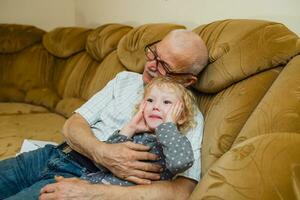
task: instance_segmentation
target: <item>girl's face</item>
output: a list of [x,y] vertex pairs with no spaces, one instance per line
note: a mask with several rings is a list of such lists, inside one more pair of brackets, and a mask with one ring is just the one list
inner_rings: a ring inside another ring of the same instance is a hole
[[147,103],[145,103],[144,112],[144,117],[145,121],[148,126],[152,131],[159,125],[165,121],[167,114],[172,104],[174,104],[178,101],[180,100],[180,96],[175,92],[175,90],[161,86],[162,87],[153,86],[143,100]]

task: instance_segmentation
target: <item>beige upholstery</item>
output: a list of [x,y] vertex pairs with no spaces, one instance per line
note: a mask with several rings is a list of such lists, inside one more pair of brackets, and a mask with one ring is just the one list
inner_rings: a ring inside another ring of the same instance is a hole
[[[204,136],[202,150],[202,179],[189,199],[296,199],[300,198],[300,114],[300,38],[281,23],[257,20],[223,20],[200,26],[192,30],[203,38],[209,49],[210,63],[199,76],[199,80],[194,87],[198,105],[205,118]],[[0,42],[0,46],[0,159],[12,156],[19,151],[22,140],[27,138],[56,141],[63,141],[60,132],[65,119],[77,108],[98,91],[119,72],[127,70],[141,73],[145,62],[143,51],[145,45],[161,39],[171,30],[186,28],[182,25],[168,24],[146,24],[136,28],[120,24],[106,24],[94,29],[78,27],[58,28],[47,33],[37,28],[31,26],[0,24]]]

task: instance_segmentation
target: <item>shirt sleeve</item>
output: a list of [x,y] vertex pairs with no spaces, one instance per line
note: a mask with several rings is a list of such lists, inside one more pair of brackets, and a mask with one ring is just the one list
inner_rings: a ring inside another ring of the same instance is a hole
[[194,164],[190,168],[183,172],[176,175],[173,179],[174,179],[179,176],[181,176],[194,180],[198,182],[200,180],[201,172],[201,150],[202,140],[203,134],[204,120],[202,113],[196,108],[197,109],[195,119],[196,123],[195,127],[194,127],[190,130],[188,132],[185,136],[188,138],[191,143],[193,149],[194,159],[195,159]]
[[74,112],[78,113],[84,117],[89,124],[90,126],[94,124],[98,121],[100,120],[100,115],[102,111],[110,101],[111,101],[115,98],[114,95],[115,86],[117,83],[117,77],[108,82],[108,83],[103,89],[98,92],[84,104]]
[[124,135],[120,134],[119,135],[119,130],[116,131],[110,136],[106,142],[107,143],[111,144],[115,143],[119,143],[128,141],[132,141],[133,140]]
[[155,132],[158,140],[161,144],[163,149],[163,153],[165,157],[166,168],[173,174],[176,174],[184,171],[190,167],[191,167],[194,161],[194,159],[192,147],[190,142],[189,141],[185,136],[181,134],[174,123],[168,122],[169,123],[164,123],[158,126]]

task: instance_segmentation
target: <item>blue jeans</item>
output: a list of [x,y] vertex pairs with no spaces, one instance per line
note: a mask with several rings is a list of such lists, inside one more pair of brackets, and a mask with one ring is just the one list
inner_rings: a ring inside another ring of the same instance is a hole
[[59,175],[65,177],[79,177],[87,170],[78,164],[69,159],[68,155],[62,152],[52,145],[46,145],[45,147],[40,149],[22,154],[14,158],[11,158],[6,160],[0,161],[0,199],[19,200],[19,199],[34,200],[38,199],[41,188],[48,184],[55,182],[54,176]]

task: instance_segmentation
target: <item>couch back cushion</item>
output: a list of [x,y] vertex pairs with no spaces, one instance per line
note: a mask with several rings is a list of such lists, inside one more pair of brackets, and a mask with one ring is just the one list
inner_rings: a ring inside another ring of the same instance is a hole
[[[250,137],[255,136],[260,133],[264,134],[267,130],[271,130],[275,124],[263,124],[268,120],[265,115],[269,112],[272,113],[273,109],[267,106],[273,97],[269,97],[269,100],[265,100],[277,81],[277,77],[281,77],[281,72],[285,71],[286,64],[296,55],[300,53],[300,48],[299,37],[283,25],[278,23],[255,20],[224,20],[201,26],[193,31],[200,35],[207,44],[210,54],[210,63],[199,76],[199,80],[195,88],[201,93],[198,99],[201,110],[205,115],[205,121],[204,136],[202,150],[202,171],[204,175],[211,165],[236,144]],[[290,107],[295,103],[288,103],[286,102],[278,107],[279,110],[285,107]],[[254,124],[261,124],[255,128]],[[261,106],[269,108],[260,109]],[[255,112],[259,113],[254,117]],[[278,97],[273,100],[277,101]],[[292,78],[293,81],[297,78]]]
[[10,84],[15,86],[19,89],[26,92],[30,89],[40,87],[44,87],[50,85],[51,83],[52,67],[53,69],[54,60],[53,56],[40,44],[35,45],[25,49],[18,54],[15,59],[10,68],[6,68],[7,73],[6,84]]
[[160,40],[171,31],[175,29],[184,29],[185,27],[180,25],[172,24],[147,24],[140,26],[133,29],[124,36],[119,43],[117,51],[118,52],[118,56],[121,62],[128,70],[140,73],[143,71],[146,60],[145,61],[144,48],[146,45],[156,41]]
[[117,46],[121,38],[126,34],[132,29],[132,27],[120,24],[106,24],[97,28],[91,32],[88,36],[86,44],[86,51],[96,60],[100,62],[101,61],[113,51],[117,49]]
[[8,24],[0,24],[0,53],[11,53],[20,51],[25,48],[41,41],[43,36],[46,32],[33,26],[24,25]]
[[204,39],[209,49],[210,59],[210,63],[201,74],[198,82],[195,87],[201,92],[210,93],[216,93],[227,87],[252,75],[288,62],[291,58],[300,52],[300,45],[298,36],[283,25],[279,23],[257,20],[226,20],[222,21],[218,21],[207,25],[203,25],[193,30],[197,33]]
[[43,44],[48,51],[54,55],[61,58],[66,58],[85,49],[86,39],[91,30],[86,28],[72,27],[66,27],[62,28],[57,28],[44,35],[43,40]]

